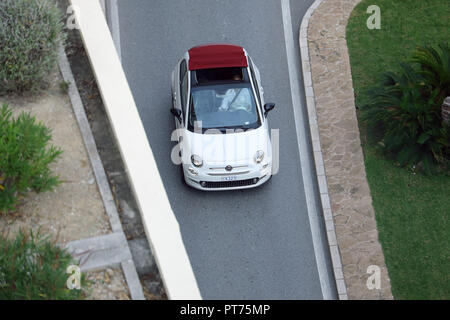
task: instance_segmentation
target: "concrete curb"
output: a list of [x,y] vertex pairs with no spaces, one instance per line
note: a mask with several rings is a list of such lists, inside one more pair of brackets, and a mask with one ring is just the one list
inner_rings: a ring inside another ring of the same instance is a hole
[[314,12],[324,0],[316,0],[310,7],[305,14],[302,21],[299,34],[299,40],[301,56],[302,69],[304,81],[307,109],[315,164],[318,184],[319,185],[320,197],[326,226],[327,236],[338,293],[340,300],[348,300],[347,290],[344,278],[342,267],[341,257],[336,237],[335,227],[332,214],[325,170],[323,159],[316,113],[314,89],[313,87],[308,44],[308,34],[309,20]]
[[322,217],[322,213],[316,199],[314,164],[309,158],[308,154],[310,153],[307,121],[303,112],[304,104],[301,97],[301,88],[300,84],[301,80],[299,69],[297,67],[295,56],[298,52],[298,47],[295,43],[294,33],[292,29],[292,21],[290,4],[290,0],[281,0],[284,33],[288,67],[289,81],[291,89],[291,94],[299,156],[301,170],[304,187],[304,191],[308,216],[317,268],[323,299],[327,300],[336,299],[336,293],[331,282],[334,281],[327,265],[327,260],[324,249],[326,245],[326,241],[322,235],[321,225]]
[[[68,93],[83,139],[96,179],[105,209],[108,216],[113,233],[118,237],[119,246],[124,255],[124,259],[120,261],[128,286],[132,300],[145,300],[141,284],[138,277],[135,266],[131,257],[131,253],[120,220],[104,169],[90,127],[71,69],[63,47],[60,45],[58,55],[58,62],[63,78],[69,85]],[[91,248],[104,247],[104,243],[105,236],[101,237],[91,238],[69,243],[67,247],[70,249],[72,245],[78,244],[81,241],[87,242]],[[96,264],[97,268],[106,267],[110,265],[109,260],[103,257]],[[118,253],[111,250],[110,255]]]

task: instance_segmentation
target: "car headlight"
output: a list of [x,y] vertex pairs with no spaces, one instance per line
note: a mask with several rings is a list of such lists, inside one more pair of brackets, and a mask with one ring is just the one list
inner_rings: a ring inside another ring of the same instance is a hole
[[197,167],[201,167],[203,164],[203,162],[200,156],[194,154],[194,155],[191,156],[191,161],[193,165]]
[[264,155],[265,155],[263,151],[260,150],[256,152],[255,157],[254,159],[256,163],[261,163],[263,161],[264,157]]

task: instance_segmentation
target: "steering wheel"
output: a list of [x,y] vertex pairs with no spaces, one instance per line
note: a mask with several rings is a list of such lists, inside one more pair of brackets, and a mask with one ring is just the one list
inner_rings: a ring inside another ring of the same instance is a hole
[[251,105],[249,104],[241,104],[239,105],[234,106],[233,104],[232,108],[233,112],[240,111],[246,111],[247,113],[251,111]]

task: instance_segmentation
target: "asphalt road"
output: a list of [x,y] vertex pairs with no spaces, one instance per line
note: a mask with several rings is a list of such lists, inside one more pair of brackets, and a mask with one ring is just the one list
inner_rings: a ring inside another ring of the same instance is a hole
[[[281,0],[119,0],[119,15],[122,62],[162,178],[174,212],[179,223],[183,239],[203,298],[208,299],[323,299],[306,204],[295,125],[282,16]],[[171,149],[175,144],[169,140],[175,124],[169,110],[171,105],[170,84],[170,74],[178,59],[191,47],[206,43],[233,43],[245,47],[260,70],[265,93],[265,102],[276,102],[276,108],[270,115],[271,128],[280,128],[280,171],[266,184],[259,188],[241,191],[204,193],[181,185],[180,170],[170,160]],[[298,31],[302,16],[313,0],[290,1],[294,38],[298,42]],[[325,246],[326,266],[328,277],[334,297],[336,290],[332,276],[329,254]],[[320,236],[326,242],[325,226],[321,225]],[[295,64],[299,67],[299,57],[297,52]]]

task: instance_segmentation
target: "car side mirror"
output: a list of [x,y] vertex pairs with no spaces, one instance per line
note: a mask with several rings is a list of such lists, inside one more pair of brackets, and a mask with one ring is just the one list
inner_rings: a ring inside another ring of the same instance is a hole
[[265,110],[264,114],[267,118],[267,115],[270,111],[274,109],[275,105],[275,103],[266,103],[264,106],[264,110]]
[[175,108],[171,108],[170,110],[174,117],[176,117],[180,122],[182,121],[181,117],[182,113],[180,109]]

